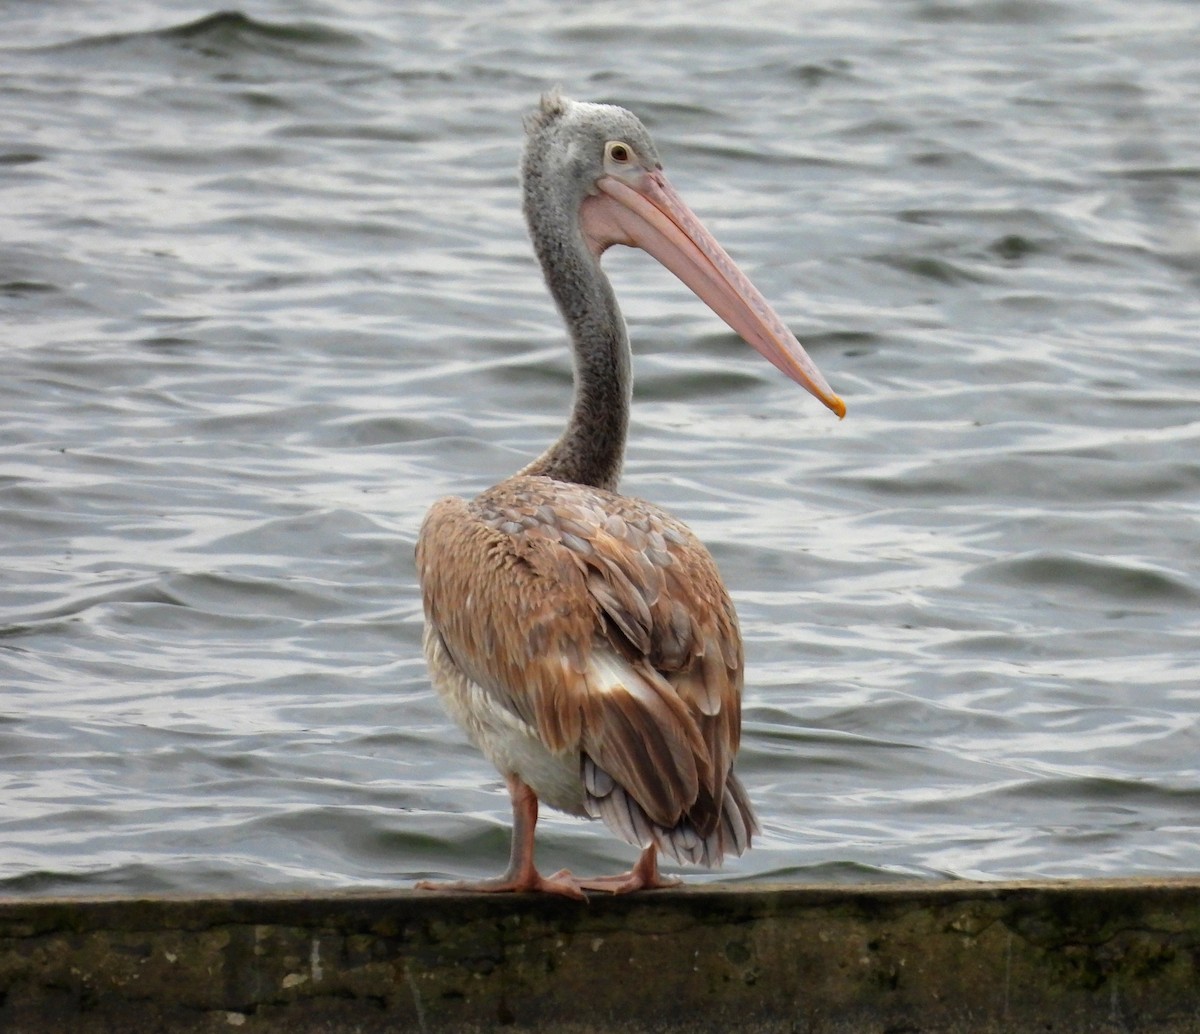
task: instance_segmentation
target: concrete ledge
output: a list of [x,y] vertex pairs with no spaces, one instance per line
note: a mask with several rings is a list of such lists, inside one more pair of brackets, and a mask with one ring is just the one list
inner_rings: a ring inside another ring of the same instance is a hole
[[705,887],[613,899],[594,896],[588,905],[548,898],[394,892],[272,897],[0,900],[0,1030],[10,1034],[164,1031],[314,1034],[324,1032],[612,1031],[777,1031],[792,1034],[1025,1034],[1030,1031],[1180,1034],[1200,1032],[1200,879],[1150,881],[806,887],[777,885]]

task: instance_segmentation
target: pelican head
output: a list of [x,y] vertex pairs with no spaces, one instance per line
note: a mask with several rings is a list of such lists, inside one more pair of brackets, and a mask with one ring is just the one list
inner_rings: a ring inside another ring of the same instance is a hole
[[651,136],[636,115],[618,106],[571,101],[556,92],[543,96],[539,110],[528,118],[523,173],[526,217],[544,269],[562,270],[579,264],[580,256],[562,252],[580,244],[596,263],[607,248],[619,244],[643,249],[671,271],[751,346],[840,417],[846,409],[784,322],[669,184]]

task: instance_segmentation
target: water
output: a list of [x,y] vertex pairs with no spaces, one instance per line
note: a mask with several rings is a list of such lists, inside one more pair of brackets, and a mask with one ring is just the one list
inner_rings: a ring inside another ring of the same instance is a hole
[[[519,467],[557,433],[568,403],[570,366],[520,222],[516,175],[522,115],[545,87],[634,107],[651,126],[676,186],[789,321],[850,408],[842,424],[744,347],[669,275],[629,251],[606,259],[636,339],[637,396],[626,487],[686,518],[716,554],[741,612],[749,659],[742,769],[766,832],[726,878],[849,881],[941,876],[999,878],[1157,874],[1200,870],[1200,168],[1196,140],[1200,9],[1188,2],[860,2],[721,4],[250,4],[234,14],[186,4],[5,4],[0,54],[0,286],[4,359],[0,408],[0,891],[19,894],[397,886],[427,874],[492,874],[506,858],[508,807],[500,780],[443,715],[424,674],[411,547],[425,508],[443,493],[471,494]],[[598,826],[549,815],[539,829],[542,864],[593,872],[624,867],[632,853]]]

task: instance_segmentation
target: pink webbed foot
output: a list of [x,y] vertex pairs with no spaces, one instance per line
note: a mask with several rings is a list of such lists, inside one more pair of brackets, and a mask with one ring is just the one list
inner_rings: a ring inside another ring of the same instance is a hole
[[555,874],[550,879],[570,878],[580,890],[620,894],[649,889],[663,889],[682,885],[682,880],[676,877],[663,877],[658,869],[657,858],[657,849],[652,845],[645,849],[635,865],[627,872],[612,876],[585,878],[574,877],[565,870]]
[[535,870],[515,875],[505,874],[494,878],[476,881],[451,881],[443,882],[424,880],[415,885],[417,890],[493,893],[515,893],[532,892],[550,893],[584,901],[587,896],[569,873],[559,873],[545,878]]

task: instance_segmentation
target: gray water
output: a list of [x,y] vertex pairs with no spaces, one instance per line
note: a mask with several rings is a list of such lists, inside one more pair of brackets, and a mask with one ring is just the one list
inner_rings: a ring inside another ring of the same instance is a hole
[[[571,389],[564,338],[523,234],[516,173],[523,115],[546,87],[634,108],[651,127],[675,185],[791,324],[850,409],[842,423],[781,377],[645,255],[618,249],[605,258],[635,339],[637,390],[625,488],[685,518],[713,550],[740,609],[748,657],[742,770],[765,833],[721,878],[843,882],[921,877],[1020,878],[1180,873],[1200,870],[1200,7],[1188,0],[822,0],[808,4],[253,2],[233,14],[187,3],[7,3],[0,10],[0,891],[16,894],[400,886],[425,875],[496,873],[506,859],[509,811],[501,780],[443,714],[424,674],[412,548],[425,508],[442,494],[469,495],[517,469],[558,433]],[[595,873],[626,866],[632,853],[599,826],[549,814],[539,828],[541,864]]]

